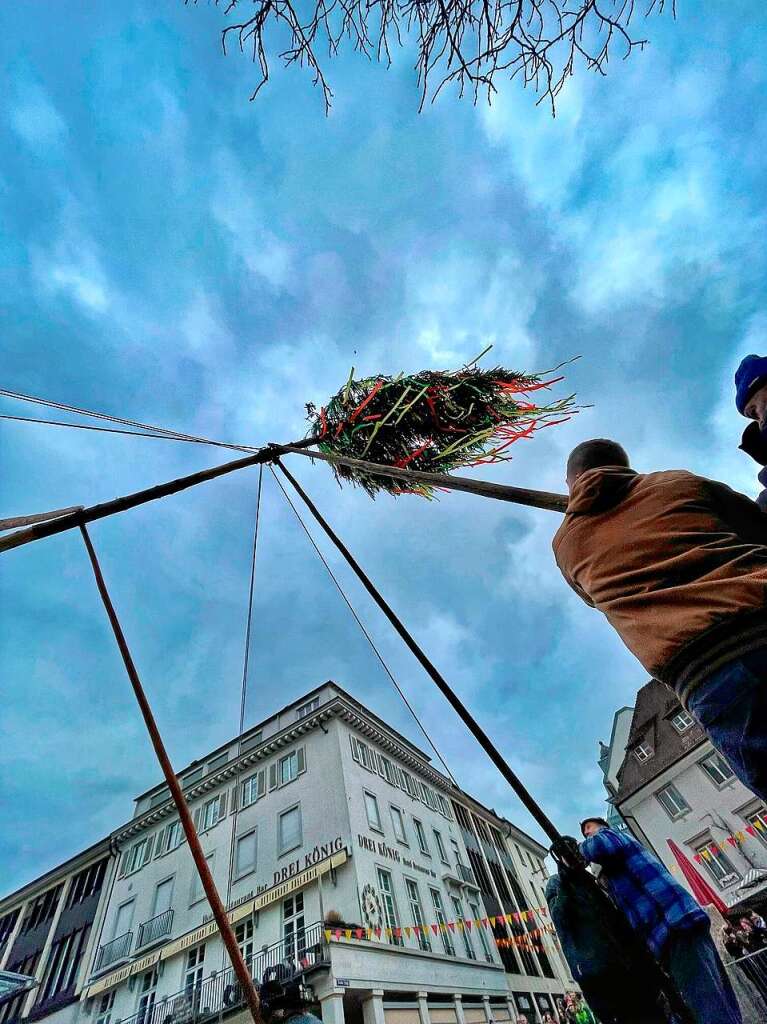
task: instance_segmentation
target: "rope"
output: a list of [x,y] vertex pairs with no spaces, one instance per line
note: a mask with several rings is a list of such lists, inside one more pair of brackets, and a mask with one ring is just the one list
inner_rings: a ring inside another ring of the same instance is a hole
[[292,510],[314,550],[318,556],[352,615],[394,687],[406,706],[427,742],[444,768],[446,773],[456,788],[460,788],[448,765],[429,735],[379,650],[322,553],[304,522],[299,512],[287,493],[270,464],[269,468],[286,501]]
[[[107,432],[121,435],[147,437],[176,441],[195,443],[211,444],[221,447],[231,447],[217,442],[197,441],[197,439],[135,430],[125,430],[117,428],[101,427],[90,424],[78,424],[66,422],[5,414],[0,414],[0,419],[9,421],[24,422],[100,432]],[[243,448],[238,450],[247,450]]]
[[[154,436],[163,435],[169,439],[182,440],[237,450],[249,451],[256,450],[246,446],[230,444],[195,435],[187,434],[176,430],[95,411],[4,389],[0,389],[0,396],[77,414],[137,428],[143,431],[152,431],[152,435],[141,436]],[[59,421],[35,421],[31,422],[41,422],[56,425],[79,426],[75,424],[66,424]],[[24,417],[14,417],[19,420]],[[10,416],[2,418],[15,418]]]
[[[253,606],[253,600],[260,515],[263,473],[263,464],[259,470],[252,548],[251,563],[248,597],[248,607],[245,633],[243,667],[242,674],[237,757],[241,752],[246,706],[249,659]],[[239,782],[235,788],[233,821],[232,826],[226,904],[228,908],[231,897],[235,862],[235,847],[237,835],[237,821],[239,810]]]
[[283,465],[278,458],[276,464],[295,489],[315,519],[342,555],[416,659],[445,697],[506,780],[522,803],[553,844],[561,838],[559,832],[461,700],[427,656],[383,597],[348,549],[324,518],[298,482]]

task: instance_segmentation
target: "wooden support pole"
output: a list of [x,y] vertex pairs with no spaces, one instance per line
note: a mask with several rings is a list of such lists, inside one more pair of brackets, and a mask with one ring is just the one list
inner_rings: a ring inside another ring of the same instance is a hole
[[75,512],[81,510],[84,506],[74,506],[42,513],[5,518],[0,520],[0,532],[8,530],[31,525],[58,518],[66,514]]
[[313,437],[287,445],[273,444],[256,451],[251,455],[100,504],[88,507],[78,507],[72,512],[66,512],[55,519],[37,523],[0,538],[0,552],[60,533],[164,497],[238,470],[273,461],[282,453],[294,453],[371,472],[413,483],[424,483],[523,505],[564,513],[568,498],[561,494],[503,485],[476,479],[391,467],[344,457],[331,456],[310,448],[317,441]]
[[182,788],[172,767],[146,695],[144,691],[119,621],[106,586],[98,560],[87,529],[81,524],[80,530],[84,540],[99,592],[153,746],[176,807],[207,899],[255,1024],[261,1024],[260,1001],[252,979],[236,940],[232,926],[217,890],[198,837]]
[[305,446],[300,448],[294,445],[275,445],[270,446],[280,453],[293,453],[328,462],[362,470],[372,475],[378,475],[402,480],[406,483],[422,483],[533,507],[564,513],[569,499],[563,494],[522,488],[471,478],[386,466],[344,456],[329,455],[314,449],[308,450]]
[[[169,495],[238,470],[275,460],[275,452],[270,448],[262,448],[252,455],[226,463],[97,505],[83,508],[54,520],[29,527],[0,538],[0,552],[66,531]],[[305,439],[290,447],[299,448],[314,443],[314,439]]]

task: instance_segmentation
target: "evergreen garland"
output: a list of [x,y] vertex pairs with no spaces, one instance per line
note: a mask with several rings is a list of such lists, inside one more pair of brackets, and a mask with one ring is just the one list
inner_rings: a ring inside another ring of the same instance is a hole
[[[546,375],[516,373],[501,367],[485,370],[469,365],[458,371],[422,371],[414,375],[382,376],[353,380],[353,369],[345,386],[319,411],[310,403],[306,409],[318,447],[327,454],[349,457],[369,462],[436,473],[447,473],[469,466],[508,461],[510,445],[544,427],[562,423],[578,410],[573,395],[548,404],[538,405],[529,396],[563,380],[563,376],[546,379]],[[391,494],[414,493],[431,498],[435,488],[422,484],[404,487],[396,480],[349,467],[333,465],[336,478],[363,487],[372,498],[381,490]]]

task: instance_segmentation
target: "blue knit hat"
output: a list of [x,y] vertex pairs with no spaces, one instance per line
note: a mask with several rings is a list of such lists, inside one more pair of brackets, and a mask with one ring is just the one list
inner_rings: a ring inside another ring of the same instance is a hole
[[767,383],[767,357],[752,354],[745,357],[740,364],[735,375],[736,397],[736,406],[740,414],[744,415],[745,408],[750,398],[763,384]]

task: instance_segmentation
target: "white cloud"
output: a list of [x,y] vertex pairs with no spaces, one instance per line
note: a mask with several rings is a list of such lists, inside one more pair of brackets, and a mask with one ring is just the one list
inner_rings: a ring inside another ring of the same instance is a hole
[[73,301],[89,314],[106,314],[112,305],[113,293],[102,265],[98,246],[81,225],[79,214],[75,205],[71,204],[63,210],[61,230],[57,238],[48,246],[30,246],[30,256],[33,275],[42,291],[49,295],[63,294]]
[[19,84],[16,103],[9,109],[8,116],[12,128],[21,140],[32,148],[41,149],[57,144],[66,137],[68,129],[64,120],[42,87],[32,81],[23,85]]

